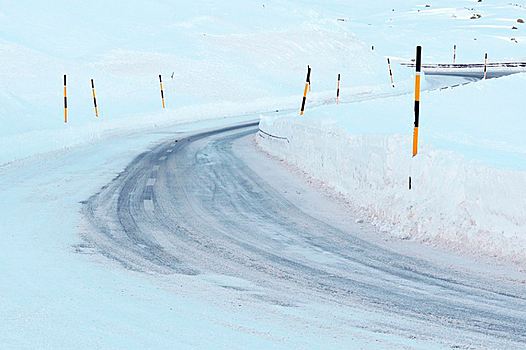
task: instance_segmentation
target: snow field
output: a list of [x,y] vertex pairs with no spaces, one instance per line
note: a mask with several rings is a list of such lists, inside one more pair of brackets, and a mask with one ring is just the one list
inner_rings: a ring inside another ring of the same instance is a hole
[[[333,101],[337,74],[342,73],[341,99],[363,92],[389,92],[389,78],[384,55],[393,58],[393,71],[398,93],[411,90],[411,84],[406,71],[394,62],[412,58],[415,45],[429,40],[433,45],[424,45],[424,62],[450,61],[452,43],[458,44],[457,62],[480,61],[488,50],[490,60],[520,57],[523,53],[520,28],[515,18],[522,16],[522,8],[509,5],[451,1],[427,8],[417,0],[401,4],[394,1],[346,5],[337,1],[327,4],[308,3],[298,7],[294,1],[265,4],[245,3],[238,1],[221,4],[208,0],[190,4],[147,1],[129,6],[128,2],[118,1],[101,7],[96,0],[74,5],[61,0],[44,6],[26,0],[12,3],[1,12],[0,27],[4,34],[0,44],[2,63],[0,67],[0,141],[3,147],[0,164],[38,154],[99,140],[101,136],[118,130],[137,129],[172,121],[176,123],[228,115],[247,113],[298,108],[307,63],[313,67],[312,79],[313,93],[309,95],[310,105]],[[63,126],[62,74],[68,75],[68,126]],[[94,117],[90,80],[94,78],[102,123]],[[167,108],[161,115],[158,74],[163,76]],[[502,40],[506,34],[513,34],[519,43]],[[468,19],[474,12],[483,14],[478,21]],[[510,30],[512,22],[519,27],[519,31]]]
[[[26,1],[14,2],[1,11],[0,28],[4,34],[0,42],[1,63],[0,68],[0,146],[0,165],[30,156],[98,141],[108,135],[158,126],[219,117],[295,108],[298,103],[294,95],[301,93],[307,62],[313,66],[312,83],[317,92],[310,97],[313,103],[325,103],[335,88],[337,74],[341,73],[347,80],[342,88],[354,91],[369,91],[385,81],[386,71],[377,75],[375,66],[383,64],[384,58],[365,49],[364,44],[338,22],[312,10],[287,2],[266,5],[236,1],[223,4],[207,0],[189,4],[148,1],[132,4],[121,0],[101,7],[96,0],[73,5],[63,0],[45,6]],[[63,122],[63,74],[68,78],[68,125]],[[95,119],[90,79],[94,79],[100,118]],[[162,110],[158,74],[163,76],[166,110]]]
[[[480,62],[487,51],[491,60],[512,60],[524,57],[524,26],[515,20],[526,17],[524,9],[503,1],[445,0],[428,8],[419,0],[361,2],[284,0],[276,2],[198,0],[190,2],[172,1],[53,1],[8,0],[0,8],[0,187],[3,197],[0,213],[0,348],[115,348],[173,348],[176,337],[178,346],[192,348],[289,348],[316,347],[337,348],[443,348],[434,338],[439,334],[463,344],[452,327],[430,328],[430,324],[366,311],[306,304],[296,308],[280,308],[260,302],[234,288],[244,285],[225,276],[202,276],[198,278],[146,276],[122,270],[80,244],[81,203],[113,179],[133,159],[167,135],[230,123],[222,117],[263,113],[262,129],[286,137],[291,141],[259,139],[261,146],[344,193],[364,217],[397,235],[466,250],[496,254],[518,260],[524,257],[524,161],[523,75],[423,95],[420,152],[411,165],[415,189],[408,191],[412,121],[411,73],[395,63],[413,58],[415,45],[424,45],[424,63],[450,62],[453,44],[458,44],[457,62]],[[299,114],[307,63],[314,68],[305,118],[275,116],[292,108]],[[62,75],[68,75],[69,124],[63,125]],[[341,105],[312,109],[334,101],[337,73],[342,73]],[[90,79],[94,79],[101,118],[94,118]],[[167,109],[161,110],[158,74],[163,76]],[[390,87],[386,56],[392,57],[396,90]],[[408,339],[393,329],[421,330],[419,337]],[[438,88],[446,83],[428,78],[424,88]],[[483,14],[479,20],[469,20],[473,13]],[[215,119],[192,126],[187,122]],[[49,152],[61,152],[61,157],[48,157]]]

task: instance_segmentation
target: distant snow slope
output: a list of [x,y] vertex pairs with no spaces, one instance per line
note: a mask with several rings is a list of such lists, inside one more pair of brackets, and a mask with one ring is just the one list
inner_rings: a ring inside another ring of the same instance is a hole
[[[0,152],[0,164],[53,149],[67,147],[96,139],[108,130],[150,127],[164,123],[299,107],[308,63],[313,67],[312,84],[315,90],[314,99],[323,102],[327,95],[323,91],[334,90],[338,72],[347,77],[344,88],[362,92],[383,83],[388,87],[384,58],[368,49],[342,22],[322,8],[316,11],[292,1],[261,3],[235,0],[226,3],[211,0],[162,2],[150,0],[129,2],[121,0],[103,3],[93,0],[80,2],[60,1],[45,3],[23,0],[9,1],[1,8],[0,25],[0,105],[0,144],[10,150]],[[68,75],[68,126],[63,123],[63,74]],[[90,79],[94,79],[101,118],[96,121],[91,93]],[[167,110],[162,111],[158,75],[163,76]]]
[[[413,106],[413,93],[396,97],[311,109],[301,118],[296,112],[286,117],[262,117],[261,127],[266,133],[287,138],[289,142],[266,136],[257,138],[262,148],[332,186],[354,204],[357,210],[380,227],[399,236],[447,246],[453,249],[499,256],[521,262],[526,258],[526,230],[524,194],[526,190],[526,122],[523,117],[526,104],[523,98],[526,74],[483,81],[450,89],[432,91],[421,95],[420,144],[419,154],[412,160]],[[526,10],[503,1],[495,3],[451,2],[403,11],[393,5],[392,14],[378,14],[385,22],[373,24],[378,31],[361,32],[370,41],[377,40],[396,54],[408,40],[422,45],[426,63],[433,59],[451,62],[453,45],[458,43],[457,62],[483,57],[483,52],[489,52],[490,58],[522,59],[524,44],[521,34],[525,28],[516,20],[526,15]],[[451,78],[426,77],[424,87],[439,87]],[[386,40],[393,27],[403,26],[404,30],[397,30],[400,40]],[[413,190],[408,190],[408,174],[413,176]],[[482,14],[481,19],[470,19],[472,13]],[[438,53],[437,46],[451,51]],[[349,27],[359,27],[350,20]],[[519,43],[510,40],[513,35]],[[491,23],[507,24],[497,26]]]

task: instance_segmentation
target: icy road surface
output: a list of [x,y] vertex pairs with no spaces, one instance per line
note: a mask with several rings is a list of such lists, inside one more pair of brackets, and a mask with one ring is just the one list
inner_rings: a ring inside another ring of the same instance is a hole
[[[422,337],[441,343],[457,341],[467,344],[501,347],[526,345],[526,297],[523,284],[508,282],[500,282],[458,269],[437,265],[426,259],[398,253],[386,245],[366,239],[363,227],[341,211],[334,210],[307,185],[284,178],[274,164],[253,148],[252,140],[257,130],[257,123],[253,122],[193,134],[177,135],[135,158],[120,175],[85,203],[84,210],[90,224],[85,236],[86,244],[129,269],[155,275],[224,276],[248,283],[230,286],[234,290],[246,292],[257,302],[280,307],[299,307],[304,304],[312,303],[335,309],[362,310],[379,315],[378,324],[382,332],[404,334],[409,338]],[[396,319],[405,320],[397,325]]]

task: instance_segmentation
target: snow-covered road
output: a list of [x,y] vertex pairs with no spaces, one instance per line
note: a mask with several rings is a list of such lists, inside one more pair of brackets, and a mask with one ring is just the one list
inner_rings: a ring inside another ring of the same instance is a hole
[[[89,223],[85,231],[83,248],[94,250],[132,270],[158,275],[213,275],[247,282],[221,286],[245,293],[256,302],[282,307],[298,307],[305,304],[320,304],[330,308],[357,309],[385,316],[383,331],[408,334],[426,335],[437,341],[461,340],[471,344],[506,344],[514,346],[526,343],[526,295],[522,284],[498,282],[459,269],[436,266],[427,259],[399,253],[384,244],[367,239],[363,225],[305,184],[289,175],[251,146],[257,123],[252,122],[176,136],[137,157],[110,183],[84,203],[84,212]],[[391,320],[404,319],[406,324],[402,327]],[[450,335],[438,330],[443,327],[450,328]]]

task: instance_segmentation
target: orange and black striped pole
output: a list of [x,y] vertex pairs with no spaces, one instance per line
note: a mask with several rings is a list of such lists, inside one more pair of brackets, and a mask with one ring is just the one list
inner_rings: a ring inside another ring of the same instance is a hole
[[98,111],[96,99],[95,92],[94,84],[94,80],[92,79],[91,78],[91,83],[93,96],[95,112],[96,117],[98,117]]
[[336,103],[339,104],[339,100],[340,86],[340,74],[338,74],[337,90]]
[[303,115],[305,108],[307,94],[309,86],[311,69],[309,65],[307,75],[305,87],[304,94],[302,102],[301,111],[300,115]]
[[[418,131],[419,127],[420,107],[420,93],[421,71],[421,55],[422,47],[417,45],[416,52],[416,63],[415,86],[415,93],[414,116],[414,126],[413,145],[413,149],[412,156],[415,157],[418,152]],[[411,176],[409,176],[409,189],[411,189]]]
[[388,57],[387,59],[389,71],[392,87],[395,88],[395,86],[392,72],[390,60]]
[[68,120],[67,109],[67,93],[66,84],[67,80],[66,79],[66,75],[64,75],[64,121],[66,124]]
[[486,79],[487,73],[487,61],[488,55],[486,52],[485,57],[484,70],[484,74],[483,79]]
[[417,155],[418,151],[418,131],[419,125],[420,103],[420,93],[421,71],[421,53],[422,49],[421,46],[417,46],[416,53],[416,63],[415,86],[415,94],[414,117],[414,125],[413,148],[413,157]]
[[159,75],[160,85],[161,92],[162,104],[163,108],[165,108],[164,94],[163,90],[162,79],[161,75]]

